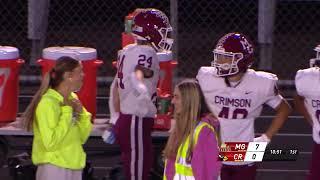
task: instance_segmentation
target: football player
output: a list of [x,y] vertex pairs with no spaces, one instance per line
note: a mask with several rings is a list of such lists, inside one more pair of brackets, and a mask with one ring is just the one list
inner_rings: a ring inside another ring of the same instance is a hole
[[[154,122],[155,115],[157,111],[155,104],[157,83],[159,79],[159,64],[156,52],[170,50],[173,40],[168,37],[169,32],[173,31],[168,18],[162,11],[155,9],[139,9],[135,14],[133,20],[132,33],[136,39],[136,43],[128,45],[118,52],[117,71],[116,77],[111,87],[111,92],[109,104],[110,105],[111,121],[115,124],[114,129],[116,140],[120,146],[121,153],[121,157],[124,167],[126,179],[130,179],[147,180],[149,172],[152,166],[153,157],[152,152],[151,132]],[[103,134],[108,137],[108,133]],[[109,138],[103,138],[107,141]]]
[[[218,117],[221,128],[221,142],[245,142],[256,141],[269,142],[273,136],[283,124],[287,118],[290,111],[290,107],[285,99],[280,95],[276,85],[278,80],[277,76],[273,74],[261,71],[256,71],[250,68],[253,62],[253,45],[245,35],[238,33],[228,33],[219,40],[213,51],[214,59],[212,63],[212,67],[201,67],[198,73],[197,77],[209,107],[214,114]],[[247,180],[255,179],[256,171],[256,167],[254,163],[250,162],[223,162],[223,166],[221,172],[221,180],[237,180],[245,178]],[[266,132],[259,137],[254,138],[254,121],[260,114],[264,104],[267,104],[278,112]]]
[[313,136],[314,146],[312,154],[312,158],[309,176],[308,175],[308,180],[316,180],[320,179],[320,171],[318,170],[319,166],[320,152],[320,93],[319,95],[320,89],[320,44],[314,49],[316,52],[316,58],[310,60],[310,68],[299,70],[297,71],[295,79],[295,83],[297,94],[294,98],[295,102],[295,106],[297,110],[301,113],[312,127],[313,129]]

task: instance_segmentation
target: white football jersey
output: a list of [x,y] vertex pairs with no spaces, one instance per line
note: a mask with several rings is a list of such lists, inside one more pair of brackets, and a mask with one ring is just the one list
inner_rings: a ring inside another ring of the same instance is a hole
[[[201,67],[198,73],[197,78],[205,97],[207,103],[211,111],[218,117],[221,128],[221,142],[249,142],[254,140],[254,119],[260,115],[264,103],[272,107],[275,108],[282,102],[282,96],[278,94],[276,87],[277,80],[278,80],[276,75],[270,73],[257,71],[250,69],[244,74],[238,85],[231,87],[227,85],[224,78],[216,76],[216,68],[212,67]],[[240,165],[245,163],[224,162],[224,164]]]
[[[156,99],[156,90],[159,77],[159,64],[156,52],[152,47],[145,45],[130,44],[118,52],[117,71],[118,69],[116,77],[118,84],[119,95],[120,101],[120,111],[125,114],[136,114],[137,107],[142,108],[138,105],[146,105],[151,103],[139,103],[135,89],[136,84],[131,77],[135,69],[136,65],[141,65],[154,71],[153,77],[144,79],[143,83],[147,88],[147,92],[150,97],[150,101],[154,102]],[[148,109],[153,109],[147,113],[146,117],[154,117],[156,112],[156,108],[154,104],[154,107],[148,107]]]
[[302,96],[305,98],[304,103],[312,119],[313,123],[313,137],[314,141],[318,144],[320,144],[320,120],[319,122],[320,114],[320,68],[316,67],[312,67],[314,68],[310,68],[297,71],[295,79],[295,84],[298,95]]

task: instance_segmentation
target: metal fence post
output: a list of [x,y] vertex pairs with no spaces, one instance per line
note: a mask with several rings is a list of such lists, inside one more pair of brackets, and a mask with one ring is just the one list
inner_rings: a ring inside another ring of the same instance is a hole
[[36,64],[36,60],[41,57],[42,49],[43,49],[45,44],[46,34],[48,24],[48,20],[49,8],[50,0],[29,0],[28,3],[28,38],[32,40],[32,46],[30,56],[30,65],[34,65]]
[[272,70],[272,56],[273,38],[274,22],[276,7],[276,0],[259,0],[258,17],[258,40],[260,52],[260,56],[259,69],[268,70]]
[[178,57],[178,0],[170,0],[170,21],[173,29],[172,36],[174,40],[173,48],[172,49],[173,53],[173,57],[176,61]]

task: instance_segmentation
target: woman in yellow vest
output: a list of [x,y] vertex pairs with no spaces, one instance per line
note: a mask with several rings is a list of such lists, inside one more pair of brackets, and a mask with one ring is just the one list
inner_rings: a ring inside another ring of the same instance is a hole
[[74,92],[81,88],[84,74],[83,73],[81,62],[69,57],[62,57],[57,60],[55,67],[50,72],[46,74],[42,81],[40,88],[27,108],[23,116],[24,124],[28,130],[32,130],[34,134],[32,150],[32,160],[34,164],[38,166],[36,177],[37,180],[82,180],[82,170],[85,166],[86,156],[82,146],[88,138],[92,129],[91,120],[91,114],[84,108]]
[[164,174],[164,179],[167,180],[185,179],[190,180],[194,179],[199,180],[217,180],[219,176],[221,165],[221,163],[218,159],[219,150],[218,145],[219,145],[217,135],[215,128],[216,119],[209,115],[203,117],[204,114],[208,114],[209,112],[199,85],[195,80],[184,80],[175,87],[172,103],[174,106],[174,118],[176,122],[168,141],[164,151],[164,156],[166,160]]

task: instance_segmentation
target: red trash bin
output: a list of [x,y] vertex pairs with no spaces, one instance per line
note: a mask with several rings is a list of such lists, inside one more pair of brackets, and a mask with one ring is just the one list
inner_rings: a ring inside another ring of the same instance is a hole
[[97,79],[96,78],[97,68],[103,64],[103,61],[97,59],[97,53],[96,49],[84,47],[68,46],[62,47],[48,47],[43,50],[42,59],[39,59],[38,62],[42,68],[42,75],[46,74],[49,71],[53,68],[57,59],[63,56],[69,56],[81,61],[83,66],[83,70],[85,75],[83,80],[83,84],[81,88],[77,93],[80,100],[84,106],[92,115],[92,121],[94,120],[96,113],[96,103],[97,87],[96,83]]
[[8,46],[0,46],[0,123],[9,122],[15,121],[17,113],[18,107],[18,103],[19,81],[19,71],[20,67],[25,61],[19,58],[19,51],[17,48]]

